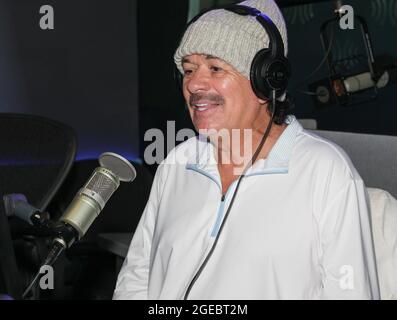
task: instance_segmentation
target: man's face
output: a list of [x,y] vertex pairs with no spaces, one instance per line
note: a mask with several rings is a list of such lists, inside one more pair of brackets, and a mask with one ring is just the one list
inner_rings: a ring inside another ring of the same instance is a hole
[[182,64],[184,70],[183,93],[187,103],[191,118],[196,130],[211,129],[219,130],[224,129],[239,129],[254,128],[259,116],[262,114],[264,101],[256,97],[251,87],[250,81],[238,72],[234,67],[222,60],[212,56],[205,55],[194,54],[184,57]]

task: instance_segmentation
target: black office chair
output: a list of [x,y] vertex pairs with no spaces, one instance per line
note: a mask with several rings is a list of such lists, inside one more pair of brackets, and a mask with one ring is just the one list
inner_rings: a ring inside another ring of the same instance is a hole
[[[66,177],[75,159],[76,147],[76,137],[74,131],[69,127],[61,123],[42,117],[31,115],[0,113],[0,247],[0,293],[6,293],[16,299],[21,298],[23,291],[31,280],[21,269],[31,268],[32,273],[38,272],[36,263],[29,265],[32,255],[37,254],[36,244],[41,242],[30,241],[26,236],[29,232],[30,226],[14,217],[6,217],[3,201],[3,196],[7,194],[20,193],[25,195],[29,203],[44,212]],[[39,260],[43,257],[35,257]]]

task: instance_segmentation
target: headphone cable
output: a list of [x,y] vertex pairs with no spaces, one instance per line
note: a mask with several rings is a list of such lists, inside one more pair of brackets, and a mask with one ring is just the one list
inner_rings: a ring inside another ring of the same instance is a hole
[[264,134],[250,162],[244,169],[238,180],[236,188],[234,192],[228,208],[226,212],[214,242],[209,252],[198,270],[191,281],[188,287],[184,296],[183,300],[187,300],[189,294],[193,286],[201,274],[203,270],[207,264],[214,251],[219,239],[222,230],[228,217],[234,202],[236,196],[239,189],[240,184],[250,166],[256,161],[263,146],[270,132],[274,120],[276,105],[276,91],[272,90],[271,118]]

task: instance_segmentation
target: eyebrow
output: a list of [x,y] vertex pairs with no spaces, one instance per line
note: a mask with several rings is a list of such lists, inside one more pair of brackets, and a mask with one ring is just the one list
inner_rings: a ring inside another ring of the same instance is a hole
[[221,60],[221,59],[215,56],[209,55],[205,55],[205,59],[207,60],[214,59]]
[[[223,61],[223,60],[215,56],[211,55],[205,55],[205,59],[208,60],[214,59],[218,60]],[[188,58],[184,57],[183,59],[182,57],[182,64],[185,63],[189,63],[193,64]]]

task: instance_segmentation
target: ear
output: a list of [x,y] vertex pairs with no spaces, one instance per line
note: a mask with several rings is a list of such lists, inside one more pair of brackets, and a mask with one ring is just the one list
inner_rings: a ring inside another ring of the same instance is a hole
[[268,104],[268,100],[265,100],[258,98],[257,99],[260,105],[264,105]]

